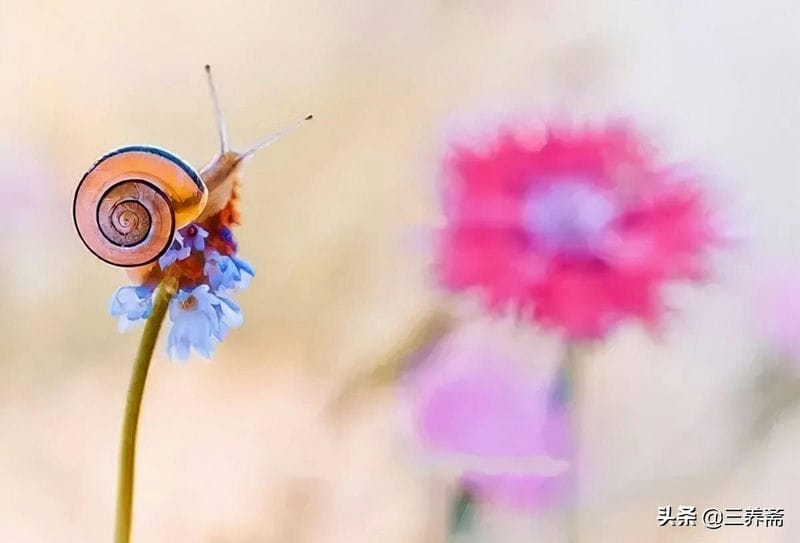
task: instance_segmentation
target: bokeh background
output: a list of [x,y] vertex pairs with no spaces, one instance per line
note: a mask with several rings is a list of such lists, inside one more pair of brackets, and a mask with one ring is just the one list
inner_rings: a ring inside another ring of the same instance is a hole
[[[564,0],[369,0],[69,2],[1,0],[0,13],[0,216],[4,244],[0,281],[0,543],[109,541],[112,529],[119,423],[138,333],[119,335],[106,307],[110,296],[126,277],[85,252],[70,222],[72,192],[84,170],[109,148],[138,142],[164,146],[200,168],[218,148],[202,65],[213,65],[234,146],[240,147],[310,111],[318,120],[249,161],[243,188],[240,252],[257,267],[257,278],[240,298],[247,322],[222,345],[213,361],[175,365],[160,350],[151,370],[141,425],[134,538],[137,542],[262,543],[442,542],[448,476],[426,465],[404,429],[397,396],[390,386],[349,395],[347,408],[330,412],[343,387],[405,336],[409,327],[441,300],[430,282],[428,230],[436,222],[437,161],[447,134],[479,127],[485,119],[536,114],[589,119],[631,115],[673,156],[704,170],[739,244],[718,256],[716,280],[706,287],[669,291],[675,313],[659,339],[628,327],[587,357],[584,377],[582,454],[591,459],[584,486],[583,538],[591,542],[798,541],[800,387],[780,370],[763,371],[769,352],[758,332],[760,289],[773,271],[796,263],[800,230],[800,66],[800,6],[792,0]],[[656,509],[665,505],[786,508],[785,528],[657,528]],[[563,541],[557,519],[485,508],[475,531],[485,542]],[[551,339],[516,329],[511,322],[477,323],[524,349],[532,363],[551,364],[556,350]]]

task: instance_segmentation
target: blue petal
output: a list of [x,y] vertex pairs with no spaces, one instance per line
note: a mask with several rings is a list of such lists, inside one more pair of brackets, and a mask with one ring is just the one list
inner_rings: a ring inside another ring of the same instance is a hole
[[196,236],[193,238],[192,243],[193,248],[198,251],[203,251],[205,248],[205,238],[208,237],[208,232],[200,226],[195,225],[197,232]]
[[173,326],[169,334],[167,342],[167,348],[168,356],[172,359],[176,359],[179,361],[187,361],[190,355],[190,347],[188,339],[180,335],[177,327]]
[[160,268],[163,270],[178,260],[185,260],[191,253],[191,246],[185,243],[185,239],[179,232],[175,232],[175,237],[170,247],[158,260]]
[[241,290],[247,287],[255,274],[251,265],[242,259],[221,255],[215,251],[209,251],[206,257],[206,263],[204,267],[204,273],[207,277],[210,285],[215,292],[227,290]]
[[[191,347],[198,348],[198,344],[202,337],[203,332],[207,332],[208,328],[208,324],[202,315],[186,312],[188,316],[174,322],[169,334],[167,348],[169,356],[184,361],[188,359],[191,353]],[[196,317],[201,317],[198,321]]]
[[240,272],[245,272],[251,276],[251,277],[255,277],[255,272],[251,265],[246,261],[237,257],[233,257],[233,260]]
[[227,335],[228,331],[232,328],[239,328],[243,323],[244,318],[240,308],[234,301],[229,298],[222,296],[217,296],[219,303],[215,307],[220,322],[220,326],[216,336],[218,340],[223,341]]
[[220,321],[230,328],[236,328],[242,326],[244,319],[240,307],[232,299],[222,296],[218,296],[219,306],[221,309],[221,314]]
[[206,264],[204,270],[209,280],[210,285],[215,291],[234,287],[240,279],[240,274],[233,261],[230,257],[217,254],[212,254]]
[[140,323],[143,322],[142,319],[134,320],[129,319],[124,315],[119,317],[118,324],[118,330],[120,333],[124,333],[128,331]]
[[[173,325],[169,335],[167,348],[169,356],[182,360],[188,359],[192,349],[207,358],[212,357],[221,325],[219,316],[215,307],[221,303],[216,296],[210,293],[208,285],[200,285],[191,291],[181,290],[170,303],[169,314]],[[190,296],[195,298],[195,303],[189,309],[185,309],[181,306]]]
[[158,262],[161,269],[164,270],[178,260],[178,254],[176,250],[170,249],[159,258]]
[[119,317],[119,327],[120,331],[126,331],[131,325],[140,320],[145,319],[149,316],[152,310],[152,291],[149,287],[141,286],[127,286],[118,288],[112,297],[109,307],[110,315]]

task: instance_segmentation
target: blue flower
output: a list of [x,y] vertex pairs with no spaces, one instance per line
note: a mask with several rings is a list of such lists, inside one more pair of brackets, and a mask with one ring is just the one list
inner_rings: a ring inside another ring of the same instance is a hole
[[159,259],[159,264],[162,270],[173,264],[174,262],[188,258],[192,250],[201,251],[205,250],[205,239],[209,233],[201,227],[195,224],[191,224],[175,233],[175,237],[169,248]]
[[240,290],[248,287],[251,279],[255,277],[255,272],[251,265],[246,261],[235,256],[230,259],[232,259],[239,272],[240,276],[239,286],[236,287]]
[[231,257],[219,254],[217,251],[210,250],[206,255],[206,259],[204,267],[204,274],[208,277],[209,283],[214,291],[219,291],[228,289],[235,290],[240,290],[246,288],[255,274],[251,266],[245,261],[236,257]]
[[231,328],[237,328],[243,324],[243,315],[238,305],[229,298],[211,293],[208,285],[199,285],[191,291],[181,290],[170,303],[169,314],[172,325],[167,342],[168,356],[183,361],[189,359],[192,349],[209,359],[213,354],[216,344],[224,339]]
[[184,241],[184,246],[186,246],[197,251],[203,251],[205,248],[205,238],[207,238],[209,234],[207,231],[198,225],[194,224],[191,224],[181,230]]
[[153,291],[149,287],[141,286],[125,286],[119,288],[112,297],[109,308],[110,315],[119,317],[118,327],[120,332],[124,332],[131,328],[132,325],[138,321],[148,318],[152,309],[152,297]]
[[210,286],[216,291],[226,288],[231,288],[238,283],[240,276],[238,269],[232,259],[227,256],[221,255],[217,252],[212,250],[207,253],[203,271],[209,281]]
[[176,232],[172,243],[166,252],[158,260],[160,268],[163,270],[178,260],[182,260],[188,257],[191,251],[191,246],[184,246],[184,239],[180,232]]
[[241,326],[244,319],[240,307],[234,301],[227,297],[218,295],[217,298],[220,303],[214,306],[219,320],[220,326],[216,336],[219,341],[224,340],[228,332],[232,328],[237,328]]
[[221,322],[217,307],[222,303],[214,294],[210,293],[208,285],[199,285],[190,292],[182,290],[170,301],[169,314],[172,325],[167,342],[168,356],[183,361],[188,360],[192,348],[207,359],[212,356],[221,331]]

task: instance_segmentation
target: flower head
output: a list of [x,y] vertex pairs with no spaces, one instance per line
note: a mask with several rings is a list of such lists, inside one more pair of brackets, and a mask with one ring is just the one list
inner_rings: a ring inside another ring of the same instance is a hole
[[199,251],[203,251],[205,248],[205,240],[208,236],[208,232],[197,224],[191,224],[183,229],[182,234],[185,245],[189,246],[192,250]]
[[[172,244],[159,261],[158,265],[148,269],[142,279],[143,287],[123,287],[124,299],[133,312],[138,311],[137,298],[132,298],[131,292],[152,292],[157,284],[168,275],[178,280],[179,291],[170,304],[169,313],[172,326],[168,339],[167,351],[170,357],[180,360],[189,359],[192,350],[207,358],[212,356],[217,343],[225,339],[230,330],[243,324],[243,316],[240,308],[230,295],[247,287],[255,274],[251,265],[236,255],[237,244],[230,229],[222,218],[227,215],[222,212],[203,226],[193,223],[176,232]],[[136,318],[146,318],[149,313],[149,311]],[[123,327],[123,316],[119,324]]]
[[224,296],[220,295],[217,298],[219,303],[214,306],[219,322],[219,329],[214,336],[220,341],[224,340],[227,334],[230,329],[240,327],[243,323],[243,316],[239,307],[233,300]]
[[164,270],[175,262],[187,258],[191,252],[191,246],[184,244],[184,239],[180,232],[176,232],[173,240],[166,252],[159,258],[158,262],[161,269]]
[[255,275],[251,266],[245,261],[234,256],[229,256],[221,255],[216,251],[212,249],[207,252],[205,261],[204,274],[208,277],[209,283],[215,291],[228,290],[241,290],[247,287],[250,281]]
[[567,477],[569,451],[571,445],[566,413],[563,403],[556,401],[550,387],[501,348],[475,344],[458,336],[445,339],[410,377],[407,388],[413,413],[414,427],[419,440],[431,456],[442,458],[459,469],[463,485],[480,498],[500,504],[521,508],[539,508],[563,498],[568,490]]
[[150,315],[152,308],[152,302],[153,290],[145,286],[127,286],[118,288],[112,297],[109,307],[110,315],[119,317],[119,322],[118,327],[121,332],[127,331],[132,325],[138,321],[146,319]]
[[203,251],[205,247],[205,239],[209,233],[201,227],[195,224],[191,224],[176,233],[172,243],[166,252],[160,257],[158,262],[162,271],[179,260],[183,260],[189,257],[192,251]]
[[711,223],[710,212],[694,178],[673,168],[658,167],[652,152],[631,129],[611,126],[601,131],[569,132],[548,131],[541,141],[532,142],[505,130],[487,150],[455,146],[445,160],[443,193],[446,223],[438,238],[436,267],[441,285],[451,290],[477,289],[491,311],[515,310],[527,318],[562,330],[570,338],[601,338],[623,319],[638,319],[649,325],[657,325],[663,312],[659,290],[667,280],[701,280],[706,274],[706,252],[720,240]]
[[191,291],[182,290],[170,301],[169,314],[172,325],[167,343],[168,355],[179,360],[188,360],[192,349],[208,359],[212,356],[217,343],[225,339],[229,330],[241,326],[243,322],[243,317],[239,306],[229,298],[213,294],[208,285],[200,285]]

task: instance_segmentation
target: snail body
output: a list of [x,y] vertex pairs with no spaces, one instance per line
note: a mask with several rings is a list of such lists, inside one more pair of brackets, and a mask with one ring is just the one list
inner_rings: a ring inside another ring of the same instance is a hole
[[209,196],[202,212],[198,217],[197,222],[203,223],[226,208],[232,201],[240,183],[241,167],[243,158],[241,154],[231,151],[227,151],[217,154],[212,161],[201,170],[199,175],[209,189]]
[[208,65],[206,66],[220,137],[220,151],[199,173],[175,154],[155,146],[135,145],[118,148],[102,156],[83,176],[76,189],[73,204],[74,223],[81,239],[89,250],[106,263],[129,269],[129,274],[140,281],[157,274],[157,261],[170,247],[178,230],[192,223],[202,226],[219,222],[220,214],[226,223],[238,224],[237,200],[241,166],[244,160],[296,128],[304,121],[311,119],[310,115],[295,124],[268,137],[241,153],[229,149],[226,129]]

